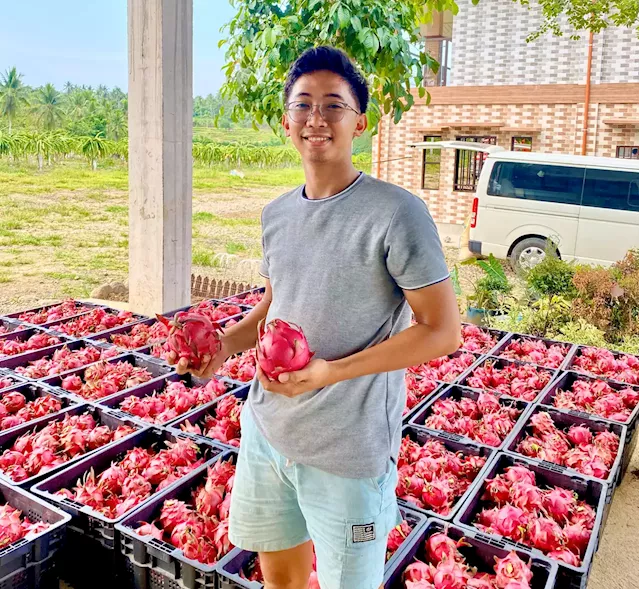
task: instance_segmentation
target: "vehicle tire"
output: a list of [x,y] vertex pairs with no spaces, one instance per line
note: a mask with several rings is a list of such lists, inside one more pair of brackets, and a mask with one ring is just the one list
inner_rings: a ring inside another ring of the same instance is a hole
[[[536,238],[527,238],[518,243],[513,249],[510,255],[510,263],[515,272],[525,272],[529,270],[539,263],[544,259],[548,245],[547,240],[535,237]],[[557,256],[557,252],[554,254]]]

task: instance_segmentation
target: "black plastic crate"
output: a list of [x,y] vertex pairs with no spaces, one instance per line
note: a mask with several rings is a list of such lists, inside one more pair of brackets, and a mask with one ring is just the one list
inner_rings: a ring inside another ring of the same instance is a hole
[[[600,418],[590,418],[580,417],[559,411],[552,407],[542,406],[537,406],[527,415],[527,421],[519,426],[511,438],[509,443],[504,449],[512,454],[522,455],[516,449],[518,445],[530,432],[528,426],[533,415],[546,411],[559,429],[567,429],[574,425],[584,425],[595,433],[609,431],[617,435],[620,439],[620,445],[607,479],[600,479],[609,486],[607,504],[611,501],[615,487],[620,478],[626,435],[626,427]],[[586,476],[573,469],[562,465],[527,456],[531,460],[542,465],[551,470],[571,475],[576,474],[580,476]]]
[[[194,471],[170,487],[155,495],[152,500],[147,502],[118,523],[116,527],[121,539],[120,546],[129,574],[128,585],[140,589],[178,588],[183,589],[217,589],[217,573],[219,562],[211,566],[186,558],[181,550],[166,542],[157,540],[149,536],[140,536],[135,532],[141,521],[153,522],[158,517],[164,501],[172,499],[189,501],[192,490],[206,480],[208,467],[204,466]],[[215,459],[237,461],[237,453],[229,449]]]
[[[155,393],[161,393],[170,382],[182,381],[189,388],[206,386],[210,379],[204,379],[198,378],[188,373],[184,375],[179,375],[175,372],[125,391],[115,394],[104,399],[99,399],[96,404],[120,413],[138,421],[142,424],[151,425],[162,426],[166,427],[177,421],[181,421],[195,410],[200,409],[210,404],[205,404],[195,407],[175,418],[162,423],[154,423],[147,421],[142,418],[126,412],[120,408],[120,405],[127,397],[134,396],[141,398],[149,396]],[[217,397],[216,401],[221,398],[228,395],[235,387],[230,381],[217,377],[213,377],[224,384],[227,389],[225,393]]]
[[[57,322],[74,318],[98,308],[105,308],[104,305],[90,303],[86,303],[81,301],[75,300],[78,312],[72,315],[70,315],[61,320],[50,321],[38,324],[31,322],[27,320],[19,319],[19,316],[25,313],[45,310],[60,305],[62,301],[46,305],[35,307],[25,310],[5,315],[4,317],[30,325],[36,325],[39,327],[49,327]],[[84,310],[80,307],[87,307]]]
[[469,351],[476,354],[487,355],[492,355],[493,351],[504,341],[507,336],[511,335],[510,332],[500,330],[476,325],[471,323],[463,322],[461,326],[472,326],[476,327],[482,331],[491,334],[496,340],[496,344],[489,349],[485,351],[466,350],[466,349],[460,346],[460,351]]
[[[52,421],[61,421],[68,415],[78,415],[90,412],[99,425],[107,425],[111,429],[115,429],[121,425],[128,425],[138,430],[144,429],[139,423],[127,417],[121,416],[102,408],[87,404],[75,404],[57,413],[41,418],[38,423],[28,422],[22,425],[0,433],[0,454],[11,447],[19,437],[42,429]],[[112,445],[127,439],[129,436],[120,441],[112,442],[101,447],[81,455],[59,466],[44,473],[36,475],[20,482],[15,482],[0,470],[0,482],[23,488],[29,488],[37,482],[49,477],[54,473],[58,472]]]
[[[78,339],[86,338],[90,335],[101,334],[107,334],[122,326],[120,325],[112,328],[104,329],[98,332],[92,332],[90,333],[73,335],[67,334],[60,330],[60,326],[76,320],[79,317],[77,316],[67,318],[54,321],[47,324],[47,328],[54,334],[59,334]],[[143,315],[133,313],[131,321],[129,321],[124,325],[131,325],[150,318]],[[123,310],[105,306],[101,306],[102,309],[109,314],[117,315]]]
[[9,319],[4,316],[0,316],[0,335],[5,335],[9,333],[19,330],[19,331],[27,329],[33,326],[29,324],[25,324],[22,322],[15,319]]
[[[634,386],[639,386],[640,383],[626,383],[613,379],[608,378],[605,376],[584,371],[575,366],[574,363],[575,358],[580,355],[585,348],[595,348],[595,346],[582,346],[578,345],[574,347],[568,360],[565,365],[566,370],[583,374],[593,377],[604,379],[614,382],[620,382],[623,384]],[[616,352],[611,350],[606,350],[612,353],[616,359],[622,356],[632,356],[634,355],[620,352]]]
[[485,481],[478,481],[473,491],[459,512],[454,521],[457,525],[474,529],[478,538],[486,539],[487,542],[499,542],[506,547],[515,549],[532,556],[558,565],[558,587],[570,589],[585,589],[595,553],[598,547],[606,513],[607,485],[601,481],[580,475],[562,473],[551,470],[543,465],[524,457],[503,453],[499,453],[492,461],[486,473],[486,478],[492,478],[501,473],[509,466],[523,465],[535,474],[537,486],[543,488],[557,486],[574,491],[578,497],[595,509],[596,517],[590,540],[580,567],[574,567],[566,563],[549,558],[540,550],[501,536],[481,532],[472,525],[475,517],[482,507],[482,498],[485,488]]
[[[432,440],[443,443],[446,449],[452,452],[464,454],[466,456],[471,455],[484,457],[488,460],[476,476],[476,480],[484,480],[484,474],[497,450],[491,447],[473,442],[465,438],[458,440],[451,439],[446,432],[435,432],[432,430],[422,429],[411,426],[405,426],[402,431],[402,435],[403,439],[408,436],[413,441],[419,443],[422,447],[428,440]],[[436,517],[444,521],[452,521],[457,512],[473,489],[474,484],[472,483],[464,494],[457,498],[450,511],[447,515],[441,515],[429,509],[423,509],[412,503],[398,498],[399,505],[409,508],[423,514],[427,517]]]
[[577,410],[570,410],[558,408],[554,406],[554,402],[557,392],[563,390],[570,390],[575,381],[580,380],[590,382],[603,381],[614,390],[620,390],[626,388],[638,390],[637,386],[622,383],[618,383],[608,380],[571,371],[561,373],[555,380],[544,395],[539,400],[539,404],[550,406],[557,410],[577,416],[581,417],[601,419],[610,423],[617,423],[627,426],[627,438],[625,443],[629,442],[637,426],[640,407],[640,403],[634,408],[628,419],[624,422],[619,422],[607,419],[591,413]]
[[[500,559],[506,557],[512,548],[503,546],[493,541],[489,541],[473,530],[463,526],[450,524],[435,518],[427,520],[426,525],[403,552],[399,557],[393,570],[386,572],[384,583],[385,589],[404,589],[403,574],[405,569],[417,558],[427,563],[424,548],[426,540],[431,536],[438,533],[445,533],[455,541],[465,538],[465,544],[458,549],[464,556],[467,563],[480,571],[493,574],[496,558]],[[558,567],[553,561],[535,556],[531,560],[531,569],[533,576],[530,585],[532,589],[554,589]],[[515,550],[519,558],[526,562],[530,560],[530,554],[517,548]]]
[[[436,396],[431,398],[421,409],[414,414],[413,418],[409,421],[409,425],[427,431],[436,433],[441,436],[445,437],[454,441],[468,441],[477,445],[484,445],[463,435],[428,428],[425,424],[427,418],[431,415],[433,404],[442,399],[451,398],[457,401],[464,397],[471,398],[476,402],[482,391],[458,385],[451,385]],[[502,396],[497,398],[501,405],[514,407],[520,411],[520,415],[516,421],[513,429],[505,438],[499,446],[492,448],[499,449],[506,447],[514,433],[523,422],[527,420],[527,414],[531,411],[532,404],[510,397]]]
[[116,347],[124,353],[130,352],[134,352],[147,346],[146,345],[135,348],[125,348],[121,346],[118,346],[112,342],[112,337],[116,335],[127,334],[137,325],[148,325],[150,326],[157,322],[157,319],[148,319],[126,324],[112,329],[107,332],[103,332],[84,336],[83,339],[87,340],[101,347]]
[[[247,566],[252,559],[257,556],[257,553],[235,548],[218,563],[219,584],[217,589],[262,589],[264,584],[254,581],[249,581],[240,577],[240,571]],[[428,518],[411,508],[400,505],[399,508],[403,518],[412,526],[412,530],[402,544],[385,565],[385,575],[396,568],[397,561],[405,552],[404,548],[412,545],[415,538],[422,534]]]
[[58,568],[58,562],[63,548],[42,561],[33,562],[1,578],[0,579],[0,589],[59,589]]
[[12,388],[22,383],[26,382],[28,380],[8,370],[0,369],[0,381],[10,381],[9,386],[4,386],[0,382],[0,392],[3,392],[10,388]]
[[[427,403],[433,399],[443,391],[447,387],[451,385],[448,383],[443,383],[439,381],[433,381],[437,383],[437,385],[435,389],[429,394],[425,397],[419,400],[417,404],[413,408],[409,409],[407,413],[403,415],[402,421],[404,425],[409,424],[411,420]],[[408,387],[407,390],[408,393]]]
[[200,425],[208,414],[215,416],[215,410],[220,400],[225,397],[232,395],[243,401],[246,401],[251,386],[246,384],[240,387],[231,389],[229,393],[207,404],[193,410],[181,416],[178,419],[171,422],[168,427],[169,431],[173,431],[190,437],[195,440],[204,441],[208,443],[214,443],[226,449],[233,449],[238,450],[235,447],[213,438],[188,432],[182,430],[180,427],[188,421],[193,425]]
[[0,399],[6,394],[12,392],[18,392],[25,396],[27,404],[37,398],[45,396],[50,396],[59,400],[62,405],[60,411],[51,413],[46,415],[23,423],[15,427],[0,430],[0,434],[4,434],[12,431],[17,428],[21,428],[27,424],[33,427],[49,416],[58,414],[71,406],[79,404],[75,400],[71,399],[67,396],[62,394],[58,391],[38,382],[22,382],[14,386],[0,391]]
[[252,289],[221,299],[225,302],[229,302],[238,304],[242,304],[248,307],[252,308],[256,305],[250,305],[243,302],[239,303],[233,300],[234,299],[241,301],[245,299],[247,295],[254,293],[265,293],[267,287],[260,287]]
[[526,360],[514,359],[518,361],[533,364],[540,367],[547,368],[554,371],[562,370],[570,359],[576,345],[570,343],[552,339],[542,338],[530,335],[517,333],[511,333],[508,337],[504,338],[494,349],[490,355],[503,359],[514,360],[502,356],[503,353],[510,344],[516,341],[529,340],[542,341],[547,349],[552,345],[561,345],[566,347],[567,351],[562,362],[556,367],[545,366],[538,363]]
[[[65,538],[66,526],[71,518],[65,512],[49,504],[28,492],[0,481],[0,503],[6,503],[19,510],[32,521],[43,521],[51,524],[48,529],[37,534],[31,539],[24,538],[0,550],[0,588],[3,583],[29,580],[29,575],[20,571],[36,563],[41,563],[53,557],[64,542]],[[25,587],[34,586],[26,584]]]
[[[469,377],[473,376],[473,372],[487,362],[492,362],[497,368],[501,370],[510,365],[522,366],[527,365],[534,366],[537,370],[549,373],[550,377],[548,382],[533,400],[529,401],[508,395],[502,395],[529,403],[535,403],[540,401],[544,394],[550,387],[559,374],[560,370],[548,369],[531,363],[514,360],[509,360],[492,356],[483,356],[476,364],[469,369],[460,377],[456,380],[456,384],[470,388],[474,388],[467,384]],[[494,392],[493,389],[476,389],[474,390],[483,390],[486,392]]]
[[[26,376],[20,375],[15,371],[19,367],[26,367],[31,363],[44,358],[50,359],[57,350],[67,347],[71,351],[76,351],[87,347],[91,347],[102,350],[93,344],[82,340],[74,340],[53,346],[25,353],[18,356],[11,356],[0,359],[0,369],[11,371],[14,374],[18,374],[22,379],[34,381],[35,380],[42,380],[45,378],[51,378],[51,376],[36,379]],[[60,374],[65,375],[72,371],[68,371]]]
[[[145,368],[152,376],[151,380],[141,384],[146,384],[162,378],[164,376],[174,371],[170,368],[151,361],[137,354],[130,353],[103,360],[108,363],[113,364],[120,362],[127,362],[136,367]],[[90,401],[69,391],[64,390],[61,385],[63,378],[73,375],[78,375],[84,381],[84,373],[89,365],[81,368],[43,379],[41,381],[52,387],[56,388],[65,394],[77,399],[82,403],[90,402],[95,403],[105,401],[122,393],[134,390],[138,385],[117,392],[99,399],[95,399]]]
[[[0,343],[7,340],[20,340],[24,342],[33,336],[39,333],[46,334],[55,337],[59,340],[59,343],[37,349],[40,350],[44,350],[58,345],[61,343],[67,343],[75,340],[69,337],[51,333],[44,329],[35,327],[28,327],[30,328],[16,330],[6,334],[0,335]],[[19,354],[7,355],[0,353],[0,359],[13,358],[19,358],[35,350],[28,350]]]

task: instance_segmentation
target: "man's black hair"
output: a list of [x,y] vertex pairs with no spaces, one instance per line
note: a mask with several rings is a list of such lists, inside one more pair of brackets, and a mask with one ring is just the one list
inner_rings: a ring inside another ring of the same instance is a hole
[[285,84],[284,93],[285,104],[287,104],[293,85],[302,75],[324,70],[330,71],[342,77],[349,85],[361,113],[366,112],[369,99],[369,93],[366,81],[363,76],[344,52],[336,48],[328,46],[321,46],[307,49],[294,63],[289,70]]

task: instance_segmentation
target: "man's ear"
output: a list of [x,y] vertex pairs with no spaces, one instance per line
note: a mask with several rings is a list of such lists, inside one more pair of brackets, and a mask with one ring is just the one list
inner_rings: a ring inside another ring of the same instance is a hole
[[368,124],[368,122],[366,114],[359,114],[358,117],[356,127],[354,131],[354,137],[358,137],[362,135],[366,131]]
[[288,138],[290,135],[290,131],[289,122],[286,113],[282,115],[282,125],[285,131],[285,134]]

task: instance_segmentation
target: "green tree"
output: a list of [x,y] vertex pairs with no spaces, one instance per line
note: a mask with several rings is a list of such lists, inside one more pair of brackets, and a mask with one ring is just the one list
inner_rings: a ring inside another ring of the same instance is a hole
[[127,135],[127,118],[126,113],[118,109],[110,112],[107,118],[107,134],[108,138],[117,141]]
[[94,171],[97,169],[97,160],[107,156],[113,148],[113,143],[106,139],[102,133],[98,133],[94,136],[80,137],[78,143],[79,151],[89,160]]
[[32,110],[36,117],[38,122],[44,129],[49,131],[54,129],[62,122],[64,115],[62,103],[62,97],[52,84],[48,83],[45,86],[38,88]]
[[12,123],[20,106],[27,104],[27,89],[22,82],[22,74],[18,73],[16,67],[7,70],[4,74],[0,74],[0,114],[7,117],[9,122],[8,127],[10,133],[12,129]]

